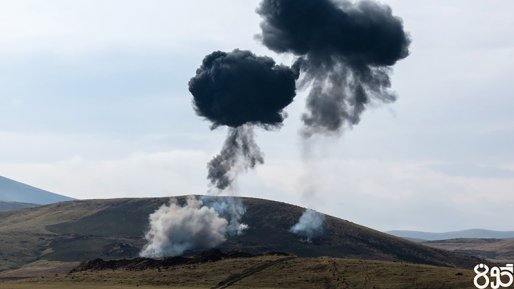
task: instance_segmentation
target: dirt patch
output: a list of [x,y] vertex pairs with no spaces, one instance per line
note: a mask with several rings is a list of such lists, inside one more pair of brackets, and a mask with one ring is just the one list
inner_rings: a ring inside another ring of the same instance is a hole
[[289,256],[288,254],[280,252],[275,252],[257,255],[240,251],[235,251],[223,252],[217,249],[212,249],[193,256],[186,256],[168,257],[159,259],[147,258],[122,259],[116,260],[109,260],[97,259],[85,262],[82,263],[71,271],[71,273],[86,271],[118,270],[141,271],[151,269],[165,269],[176,266],[198,264],[210,262],[214,262],[226,259],[245,258],[249,258],[263,256]]

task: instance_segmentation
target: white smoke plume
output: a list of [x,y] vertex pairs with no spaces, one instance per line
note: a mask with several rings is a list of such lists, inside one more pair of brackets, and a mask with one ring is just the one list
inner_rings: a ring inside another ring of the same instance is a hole
[[299,219],[298,223],[297,223],[291,227],[290,232],[294,233],[299,236],[303,238],[306,242],[311,242],[313,238],[317,237],[323,233],[323,227],[325,216],[311,209],[306,209]]
[[223,217],[230,221],[227,227],[227,236],[233,236],[242,234],[244,230],[248,229],[248,225],[241,222],[242,216],[246,213],[246,209],[243,204],[240,198],[228,197],[220,197],[204,196],[201,201],[207,206],[214,209],[217,212]]
[[171,200],[169,205],[163,205],[149,216],[150,228],[145,237],[147,243],[139,254],[143,257],[154,257],[175,256],[183,254],[185,251],[195,249],[207,249],[215,247],[224,242],[228,236],[232,236],[241,234],[243,230],[247,228],[247,225],[241,223],[241,218],[245,211],[244,207],[239,199],[229,198],[213,198],[205,197],[201,200],[194,197],[188,197],[185,206],[180,206],[175,199]]

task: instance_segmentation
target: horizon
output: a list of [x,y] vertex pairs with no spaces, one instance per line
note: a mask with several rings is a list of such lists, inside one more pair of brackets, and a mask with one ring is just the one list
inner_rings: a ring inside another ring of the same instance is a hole
[[[172,200],[176,198],[187,197],[191,196],[198,197],[228,197],[258,199],[268,201],[285,203],[305,209],[309,207],[305,207],[300,204],[290,203],[283,201],[279,201],[271,199],[267,199],[253,196],[249,196],[241,195],[235,196],[221,195],[215,196],[204,194],[193,194],[191,195],[181,195],[159,196],[155,196],[133,197],[129,198],[125,197],[111,198],[108,197],[104,198],[84,198],[80,199],[74,198],[67,200],[59,201],[62,202],[78,201],[101,200],[107,200],[130,199],[151,199],[155,198],[162,199],[167,199]],[[455,233],[471,231],[486,231],[503,233],[514,232],[514,230],[494,230],[487,228],[465,228],[449,231],[431,231],[415,230],[399,228],[380,230],[381,232],[388,233],[399,233],[406,232],[421,233],[436,234]],[[13,201],[11,202],[18,203],[33,204],[38,206],[42,206],[51,205],[55,203],[45,204],[39,204]],[[51,194],[55,194],[46,190],[40,188],[34,187],[29,184],[21,183],[21,184],[29,186],[39,190],[42,190]],[[4,176],[0,176],[15,182],[20,183],[20,182],[8,178]],[[58,195],[66,198],[70,198],[68,196],[64,195],[57,194]],[[323,211],[317,211],[323,214],[325,214]],[[353,220],[346,220],[351,222]],[[0,202],[4,202],[1,199]],[[162,204],[167,204],[166,202]],[[340,218],[344,220],[344,218]]]
[[[259,33],[260,18],[254,11],[260,1],[223,0],[222,5],[204,0],[175,4],[155,0],[151,5],[136,1],[106,1],[98,6],[79,1],[72,5],[57,0],[43,4],[33,0],[0,3],[3,27],[0,31],[0,60],[4,64],[0,70],[0,119],[4,125],[0,131],[0,175],[51,192],[79,199],[165,197],[169,195],[208,194],[207,164],[222,146],[226,128],[209,129],[209,123],[194,114],[187,84],[205,55],[216,50],[250,49],[258,55],[270,56],[278,63],[291,64],[292,58],[269,51],[253,37]],[[310,147],[316,159],[304,160],[299,133],[306,94],[303,90],[286,109],[288,115],[280,132],[256,129],[256,138],[266,158],[265,164],[240,176],[237,185],[238,195],[280,201],[307,207],[378,230],[452,231],[478,227],[501,231],[514,230],[508,221],[512,216],[514,177],[514,117],[512,113],[514,84],[510,79],[514,69],[514,43],[510,37],[514,32],[513,21],[508,13],[514,9],[514,2],[455,1],[451,3],[411,2],[404,0],[386,1],[402,20],[412,39],[410,56],[398,62],[393,68],[392,87],[399,99],[394,103],[372,106],[363,113],[361,123],[345,129],[341,138],[321,137]],[[313,187],[313,194],[302,194],[303,189]],[[124,14],[116,13],[123,6]]]

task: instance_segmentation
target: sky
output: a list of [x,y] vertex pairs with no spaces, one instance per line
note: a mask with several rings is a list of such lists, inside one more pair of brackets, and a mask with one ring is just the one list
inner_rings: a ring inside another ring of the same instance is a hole
[[[274,58],[278,63],[291,64],[291,56],[276,54],[262,46],[255,36],[259,33],[258,0],[192,0],[188,1],[130,0],[22,0],[14,1],[0,0],[0,175],[57,193],[81,199],[205,194],[207,190],[206,164],[221,148],[226,132],[225,127],[210,131],[209,122],[194,114],[187,85],[205,55],[217,50],[248,49]],[[240,195],[271,199],[305,206],[379,230],[407,229],[437,232],[473,228],[512,230],[514,194],[514,37],[514,2],[506,0],[479,1],[475,0],[431,1],[385,0],[402,20],[411,37],[410,56],[395,65],[391,85],[399,97],[395,103],[368,107],[358,125],[345,130],[341,137],[323,137],[307,144],[313,157],[307,160],[301,155],[306,145],[299,136],[306,93],[301,92],[287,109],[288,117],[280,131],[256,130],[257,140],[265,156],[265,164],[238,178],[237,189]]]

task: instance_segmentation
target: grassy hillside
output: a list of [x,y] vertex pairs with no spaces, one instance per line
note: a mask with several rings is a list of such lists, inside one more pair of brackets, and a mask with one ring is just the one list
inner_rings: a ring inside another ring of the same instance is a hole
[[[0,213],[0,270],[18,267],[37,260],[61,261],[81,261],[85,259],[103,258],[107,259],[135,257],[145,243],[143,237],[148,225],[148,215],[164,203],[168,202],[168,198],[149,198],[147,199],[126,199],[71,201],[39,207]],[[268,251],[284,251],[300,256],[324,256],[399,261],[436,265],[470,267],[477,263],[475,259],[429,247],[385,234],[353,223],[330,216],[326,218],[325,234],[309,243],[302,242],[297,236],[289,232],[289,228],[296,223],[304,208],[282,203],[246,197],[243,201],[248,210],[243,219],[250,227],[243,235],[232,238],[219,247],[224,250],[236,249],[256,253]],[[186,200],[181,196],[180,201]]]
[[58,288],[149,288],[160,288],[191,289],[210,288],[214,289],[229,288],[239,289],[258,288],[268,289],[277,288],[317,289],[321,288],[334,289],[394,289],[407,288],[411,289],[432,288],[447,289],[456,288],[463,289],[474,288],[472,281],[475,274],[470,270],[395,262],[332,258],[328,257],[316,257],[312,258],[300,257],[265,256],[256,258],[247,258],[227,259],[215,262],[210,262],[194,265],[185,265],[168,268],[137,271],[117,270],[87,271],[41,278],[17,281],[1,282],[0,289]]
[[485,259],[500,263],[514,263],[514,240],[512,239],[507,240],[495,239],[450,239],[452,240],[433,241],[425,242],[424,245],[451,251],[473,256],[478,256]]
[[0,271],[7,269],[16,268],[22,265],[41,259],[42,256],[50,253],[54,250],[51,245],[55,240],[66,237],[47,230],[48,225],[77,220],[101,210],[106,209],[112,204],[108,201],[88,201],[86,202],[72,202],[60,203],[44,206],[34,208],[22,209],[6,212],[0,212]]
[[12,202],[8,202],[0,201],[0,212],[3,212],[17,209],[35,207],[39,205],[28,203]]

